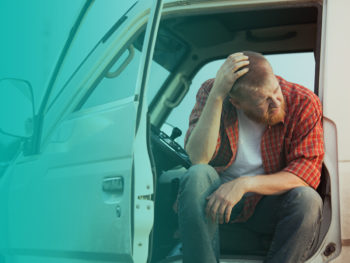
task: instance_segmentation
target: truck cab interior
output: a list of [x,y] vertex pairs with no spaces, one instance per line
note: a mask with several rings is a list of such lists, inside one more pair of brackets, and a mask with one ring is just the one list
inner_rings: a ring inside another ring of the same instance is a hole
[[[181,102],[186,95],[193,79],[197,72],[207,63],[219,59],[225,58],[230,54],[244,50],[253,50],[267,55],[272,54],[290,54],[304,52],[313,52],[315,60],[315,82],[314,92],[323,100],[319,85],[320,48],[322,17],[322,6],[318,1],[302,2],[298,5],[285,3],[262,5],[257,4],[248,6],[208,6],[201,8],[181,7],[170,4],[165,4],[163,10],[154,53],[153,62],[159,65],[168,72],[166,80],[161,84],[152,81],[152,69],[150,75],[150,90],[156,90],[149,93],[150,147],[155,175],[155,220],[151,250],[151,262],[174,262],[178,257],[169,257],[171,250],[180,242],[177,233],[177,216],[173,209],[173,205],[176,198],[180,174],[191,165],[188,157],[184,149],[175,140],[179,133],[178,129],[174,128],[172,134],[165,133],[162,127],[171,113]],[[321,185],[317,189],[324,202],[324,217],[320,234],[317,240],[318,244],[315,253],[320,246],[330,226],[332,212],[330,186],[331,181],[327,167],[323,166]],[[252,245],[251,251],[238,251],[227,244],[231,241],[226,239],[222,241],[221,250],[223,257],[232,258],[241,258],[262,259],[266,253],[266,248]],[[141,44],[144,36],[141,32],[133,44],[137,49]],[[326,257],[333,253],[332,245],[322,251]],[[183,118],[184,122],[188,123],[189,111]]]

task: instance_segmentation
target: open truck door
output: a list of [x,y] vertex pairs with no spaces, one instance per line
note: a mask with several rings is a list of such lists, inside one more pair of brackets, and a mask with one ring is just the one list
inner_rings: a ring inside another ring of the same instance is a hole
[[[74,25],[54,72],[39,112],[34,118],[34,135],[24,140],[25,147],[3,175],[0,186],[1,220],[1,258],[6,262],[146,262],[148,255],[148,241],[153,223],[153,176],[147,149],[146,116],[147,106],[144,102],[144,97],[150,61],[162,6],[162,0],[143,0],[138,2],[128,1],[126,12],[118,8],[118,2],[112,3],[87,1]],[[68,79],[62,80],[60,73],[69,52],[70,47],[89,13],[96,5],[106,9],[115,8],[115,22],[91,51],[78,65]],[[8,98],[16,104],[16,97]]]

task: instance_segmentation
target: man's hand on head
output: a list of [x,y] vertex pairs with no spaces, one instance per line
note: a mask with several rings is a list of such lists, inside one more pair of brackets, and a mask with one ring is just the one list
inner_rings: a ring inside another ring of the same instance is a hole
[[235,53],[230,55],[223,64],[217,72],[211,95],[224,100],[230,91],[232,87],[236,80],[248,72],[249,68],[242,68],[249,64],[248,56],[246,56],[242,53]]
[[218,219],[218,222],[221,224],[229,222],[231,214],[233,208],[241,199],[246,192],[245,189],[245,182],[244,177],[241,177],[226,183],[222,184],[217,190],[207,197],[206,215],[214,222]]

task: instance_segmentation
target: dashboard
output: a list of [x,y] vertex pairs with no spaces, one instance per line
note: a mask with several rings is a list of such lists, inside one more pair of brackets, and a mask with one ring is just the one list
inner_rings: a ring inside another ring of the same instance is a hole
[[152,125],[151,130],[151,145],[153,156],[155,160],[158,171],[165,171],[181,166],[187,168],[191,167],[191,163],[188,155],[184,149],[174,140],[173,136],[169,136],[165,133]]

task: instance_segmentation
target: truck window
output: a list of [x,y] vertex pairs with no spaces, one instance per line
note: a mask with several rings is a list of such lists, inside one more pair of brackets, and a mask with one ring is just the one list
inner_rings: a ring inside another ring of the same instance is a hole
[[[122,3],[110,3],[109,8],[106,8],[105,4],[98,1],[93,6],[87,15],[83,24],[71,47],[59,77],[56,83],[49,103],[50,107],[60,95],[67,84],[79,68],[101,42],[104,42],[106,37],[117,31],[127,18],[130,11],[135,5],[136,1],[126,1]],[[137,72],[138,63],[140,58],[140,50],[134,49],[131,44],[129,49],[127,47],[116,62],[109,70],[111,72],[120,66],[130,54],[132,52],[128,67],[123,69],[123,74],[118,75],[121,78],[112,77],[103,79],[102,84],[105,89],[105,94],[98,93],[91,97],[84,107],[89,107],[108,102],[109,98],[118,99],[124,98],[133,94],[133,90],[127,89],[118,89],[117,93],[110,88],[119,83],[115,83],[116,79],[130,88],[128,80],[126,76],[133,76],[132,72]],[[98,18],[103,17],[105,18],[102,20]]]
[[[110,102],[129,97],[133,95],[135,90],[138,70],[141,55],[141,51],[137,48],[138,44],[132,44],[128,49],[127,48],[114,65],[110,68],[109,72],[121,71],[116,76],[104,77],[83,105],[81,109],[88,108]],[[148,85],[150,90],[148,94],[148,101],[153,98],[157,90],[156,87],[159,87],[159,83],[163,83],[169,75],[169,71],[157,62],[153,60],[152,65],[152,74],[156,74],[157,78],[151,78]],[[130,62],[123,68],[122,64],[126,62],[130,57]]]
[[[126,49],[116,62],[109,70],[109,75],[102,78],[100,82],[87,99],[81,108],[84,109],[100,105],[125,98],[132,96],[134,94],[136,83],[138,69],[141,56],[141,52],[132,45],[127,49]],[[127,63],[125,67],[122,68],[124,63]],[[130,62],[126,61],[130,59]],[[113,73],[118,73],[114,75]]]

